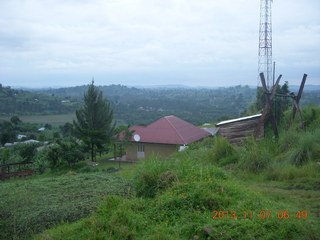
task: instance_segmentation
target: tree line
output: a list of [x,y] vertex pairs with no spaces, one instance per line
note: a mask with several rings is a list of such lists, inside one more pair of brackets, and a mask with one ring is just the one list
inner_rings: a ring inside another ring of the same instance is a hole
[[43,115],[54,114],[59,114],[73,112],[79,107],[79,101],[72,99],[66,99],[62,97],[58,97],[51,95],[50,96],[42,94],[39,94],[27,91],[21,90],[12,89],[11,87],[3,87],[1,84],[0,91],[0,114],[5,116],[10,115],[32,115],[39,114]]

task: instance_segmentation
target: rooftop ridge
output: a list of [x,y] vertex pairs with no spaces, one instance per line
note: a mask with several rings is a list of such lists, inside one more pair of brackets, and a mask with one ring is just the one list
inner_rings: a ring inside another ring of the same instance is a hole
[[176,128],[171,122],[168,118],[171,117],[176,117],[172,115],[169,116],[166,116],[165,118],[173,129],[174,129],[175,132],[185,145],[186,143],[186,142],[179,132]]

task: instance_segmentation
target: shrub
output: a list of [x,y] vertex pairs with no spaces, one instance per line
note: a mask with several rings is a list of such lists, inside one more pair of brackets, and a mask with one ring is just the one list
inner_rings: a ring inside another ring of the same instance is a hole
[[134,178],[134,182],[136,187],[137,193],[138,196],[149,197],[155,197],[155,196],[160,189],[161,181],[160,177],[161,175],[162,174],[168,170],[168,165],[166,161],[162,160],[161,160],[155,156],[151,156],[151,157],[145,159],[140,162],[138,167],[137,170],[136,175]]
[[42,144],[36,143],[28,143],[26,144],[18,144],[13,147],[12,151],[20,155],[23,160],[23,161],[27,162],[32,161],[36,154],[36,148]]
[[317,129],[320,125],[320,106],[309,105],[309,106],[302,108],[302,113],[304,121],[305,128],[310,131]]
[[209,152],[209,156],[208,157],[212,159],[210,160],[218,164],[220,166],[224,166],[233,163],[237,162],[238,158],[238,155],[237,157],[236,152],[233,145],[229,143],[227,139],[219,137],[216,137],[214,140],[214,145],[213,150]]
[[8,148],[4,148],[0,150],[0,164],[4,164],[9,163],[10,154],[10,150]]
[[279,147],[282,152],[285,151],[287,151],[297,146],[301,133],[300,133],[295,130],[292,130],[292,129],[288,131],[281,134],[279,141]]
[[239,149],[239,166],[244,170],[248,170],[252,172],[256,173],[260,172],[267,167],[270,162],[272,158],[272,155],[270,151],[256,142],[256,141],[253,137],[249,137],[245,142],[243,146]]
[[49,168],[49,163],[47,159],[47,154],[45,150],[40,150],[42,151],[37,152],[34,163],[34,169],[36,172],[41,174],[44,173],[47,168]]
[[[320,122],[320,106],[310,105],[302,108],[301,109],[302,114],[304,123],[304,125],[307,131],[312,131],[318,128],[319,128]],[[297,117],[298,112],[296,115],[296,116],[291,128],[295,130],[299,130],[300,128],[300,120],[298,116]],[[291,109],[285,113],[284,123],[288,123],[291,115],[292,110]]]
[[301,165],[306,163],[310,161],[315,161],[320,160],[320,130],[318,130],[312,133],[308,133],[301,135],[299,139],[296,147],[292,150],[289,158],[291,163],[295,165]]

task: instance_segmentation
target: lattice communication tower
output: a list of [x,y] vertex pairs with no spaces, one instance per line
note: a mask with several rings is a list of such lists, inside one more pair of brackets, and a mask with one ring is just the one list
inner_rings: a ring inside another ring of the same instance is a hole
[[272,84],[272,48],[272,21],[271,4],[274,0],[260,0],[260,15],[259,38],[259,54],[258,67],[258,71],[259,75],[262,71],[263,72],[265,76],[267,85],[267,88],[270,88],[270,84]]

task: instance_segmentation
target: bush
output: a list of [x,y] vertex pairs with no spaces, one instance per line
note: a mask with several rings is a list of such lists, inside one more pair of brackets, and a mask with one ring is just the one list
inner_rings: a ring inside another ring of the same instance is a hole
[[252,137],[248,137],[243,146],[239,149],[239,165],[243,170],[247,170],[256,173],[260,172],[266,168],[271,161],[272,159],[272,153],[267,148],[262,146],[262,145],[257,143],[255,139]]
[[[312,131],[320,127],[320,106],[313,105],[309,105],[302,108],[301,109],[302,114],[304,123],[304,125],[307,131]],[[293,123],[291,128],[295,130],[299,130],[300,128],[300,120],[298,116],[298,113],[296,113],[295,119]],[[291,109],[285,113],[285,115],[283,123],[289,123],[289,121],[291,114]]]
[[10,150],[8,148],[4,148],[0,150],[0,164],[5,164],[9,163],[10,154]]
[[287,151],[296,147],[298,144],[299,139],[301,135],[301,133],[300,133],[295,130],[291,130],[293,129],[290,130],[280,135],[279,142],[279,147],[282,152]]
[[238,161],[238,157],[234,147],[227,139],[219,137],[215,137],[214,142],[213,149],[210,151],[208,151],[207,159],[208,157],[212,162],[216,163],[220,166],[226,166],[226,165],[235,163]]
[[47,168],[49,168],[49,163],[47,159],[47,154],[45,150],[40,150],[42,151],[37,152],[34,163],[34,169],[37,173],[41,174],[44,173]]
[[302,116],[303,114],[305,128],[309,131],[315,130],[315,129],[319,128],[320,124],[320,106],[309,105],[309,106],[302,108]]
[[318,129],[318,130],[312,133],[308,133],[301,135],[299,139],[296,147],[292,150],[289,158],[291,163],[298,166],[306,163],[310,161],[320,161],[320,129]]
[[138,196],[149,197],[155,197],[155,196],[160,189],[161,181],[161,180],[160,176],[165,172],[169,170],[168,166],[167,161],[158,159],[155,155],[145,159],[140,162],[135,176],[134,181],[137,193]]
[[15,146],[14,147],[14,151],[17,151],[19,155],[23,158],[24,161],[28,162],[33,161],[33,159],[35,156],[37,150],[36,149],[37,147],[41,145],[42,144],[36,143],[28,143],[26,144],[19,144]]

